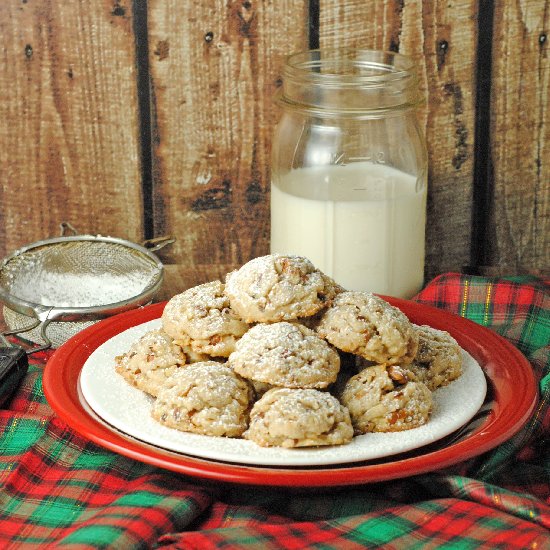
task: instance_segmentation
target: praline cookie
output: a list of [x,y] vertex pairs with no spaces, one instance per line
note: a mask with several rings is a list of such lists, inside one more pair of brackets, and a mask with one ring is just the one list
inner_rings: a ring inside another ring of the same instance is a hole
[[460,376],[462,372],[462,356],[460,348],[457,342],[448,332],[436,329],[426,325],[413,325],[419,336],[419,346],[414,361],[406,367],[412,372],[415,379],[425,383],[432,392],[439,387],[445,386]]
[[316,327],[318,333],[341,351],[352,353],[379,364],[409,364],[416,355],[418,344],[418,335],[409,320],[400,310],[374,294],[357,291],[347,291],[339,294],[335,297],[331,306],[325,310]]
[[171,298],[165,307],[162,316],[162,324],[164,331],[184,347],[190,347],[195,354],[201,354],[226,357],[234,350],[235,343],[249,328],[230,307],[229,299],[224,293],[224,284],[220,281],[214,281],[193,287]]
[[341,405],[337,399],[329,393],[311,389],[297,389],[280,388],[269,390],[262,398],[255,403],[251,413],[249,429],[244,433],[244,437],[263,447],[274,446],[289,448],[345,444],[351,441],[353,434],[353,430],[347,409]]
[[185,365],[186,358],[180,346],[174,343],[170,337],[162,330],[157,329],[148,332],[131,345],[127,352],[115,358],[115,370],[131,384],[155,397],[168,378]]
[[409,381],[405,371],[397,366],[376,365],[367,367],[347,381],[340,396],[340,402],[348,408],[356,434],[362,434],[370,432],[393,432],[406,430],[423,425],[428,421],[432,408],[432,397],[431,392],[424,383]]
[[229,356],[228,363],[233,369],[242,376],[253,381],[266,383],[274,386],[292,388],[325,388],[335,381],[340,367],[340,359],[338,353],[312,330],[301,324],[282,321],[277,323],[255,325],[237,342],[235,351]]
[[170,385],[160,391],[152,408],[152,416],[163,425],[182,431],[214,436],[239,437],[247,429],[253,391],[251,386],[228,366],[214,361],[207,361],[193,364],[184,369],[170,380]]
[[308,259],[298,256],[274,254],[256,258],[245,264],[239,269],[228,274],[226,278],[225,294],[229,297],[231,306],[241,318],[248,322],[272,322],[292,320],[313,315],[326,306],[341,289],[334,281],[317,269]]

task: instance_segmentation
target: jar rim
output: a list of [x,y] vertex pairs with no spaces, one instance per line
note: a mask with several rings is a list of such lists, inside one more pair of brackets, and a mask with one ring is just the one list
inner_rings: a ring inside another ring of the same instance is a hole
[[283,72],[284,79],[296,79],[313,83],[321,83],[325,86],[344,86],[375,87],[384,86],[393,81],[409,79],[416,83],[416,70],[414,61],[411,57],[397,52],[378,50],[347,48],[321,48],[296,52],[287,56]]

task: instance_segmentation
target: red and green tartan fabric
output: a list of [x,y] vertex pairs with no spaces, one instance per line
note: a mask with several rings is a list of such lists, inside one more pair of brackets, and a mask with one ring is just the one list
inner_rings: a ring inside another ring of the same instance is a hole
[[415,299],[452,312],[495,330],[519,348],[530,361],[540,386],[540,402],[532,418],[520,433],[491,452],[453,468],[395,481],[313,492],[207,483],[152,467],[106,451],[75,433],[52,413],[43,395],[40,378],[48,353],[32,358],[29,373],[8,408],[0,411],[0,548],[179,548],[203,550],[213,548],[249,549],[308,548],[349,550],[363,548],[491,548],[550,549],[550,302],[548,281],[530,277],[491,279],[449,273],[436,278]]

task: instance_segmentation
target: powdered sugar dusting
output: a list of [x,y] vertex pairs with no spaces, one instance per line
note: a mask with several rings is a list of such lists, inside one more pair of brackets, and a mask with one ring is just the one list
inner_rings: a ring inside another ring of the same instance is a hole
[[92,307],[100,305],[106,305],[130,299],[140,294],[144,289],[143,275],[139,274],[135,277],[127,276],[118,278],[110,274],[64,274],[43,272],[34,278],[33,284],[29,285],[28,280],[14,280],[9,290],[11,294],[21,299],[46,306],[65,307]]
[[247,427],[249,404],[253,394],[252,388],[230,368],[226,365],[211,361],[203,361],[179,371],[171,380],[171,384],[160,391],[152,410],[153,417],[162,424],[180,430],[214,436],[239,437]]
[[230,300],[232,308],[247,322],[273,322],[314,315],[330,301],[338,291],[334,282],[313,266],[309,259],[298,256],[273,254],[252,259],[237,270],[227,274],[225,292]]
[[233,351],[236,340],[249,329],[248,325],[237,316],[235,312],[231,309],[229,299],[223,294],[224,286],[220,281],[211,281],[191,288],[171,298],[165,307],[162,317],[163,328],[172,338],[192,347],[195,352],[209,354],[215,356],[227,356]]
[[256,402],[251,412],[250,426],[243,436],[262,446],[279,446],[289,448],[328,445],[337,445],[349,443],[353,436],[353,430],[349,414],[346,408],[331,394],[313,389],[299,389],[279,388],[268,391],[260,400]]
[[249,379],[274,385],[295,388],[325,388],[335,380],[340,367],[340,356],[311,329],[296,323],[280,322],[271,324],[259,324],[253,327],[237,342],[235,351],[229,356],[229,362],[236,372]]

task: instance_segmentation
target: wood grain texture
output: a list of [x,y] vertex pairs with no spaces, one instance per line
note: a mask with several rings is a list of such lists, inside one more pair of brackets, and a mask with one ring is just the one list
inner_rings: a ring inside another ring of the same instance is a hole
[[448,270],[458,270],[469,262],[471,241],[471,216],[474,157],[475,109],[476,5],[475,0],[458,0],[451,3],[439,0],[433,2],[388,0],[378,2],[357,0],[342,2],[335,0],[320,0],[320,47],[348,46],[357,48],[391,50],[410,55],[416,61],[427,106],[418,114],[427,138],[429,158],[428,216],[426,242],[426,277]]
[[492,65],[491,103],[492,123],[491,127],[492,199],[487,211],[491,221],[491,231],[486,237],[486,264],[504,266],[513,272],[528,268],[550,268],[550,53],[547,34],[550,29],[550,4],[544,0],[499,2],[495,11]]
[[0,199],[2,206],[0,221],[0,247],[3,254],[29,242],[60,234],[58,224],[62,221],[69,221],[82,232],[99,232],[138,240],[142,238],[142,211],[136,101],[134,42],[131,20],[131,0],[91,2],[81,0],[54,1],[3,0],[0,4],[0,38],[2,46],[0,69],[0,88],[2,95],[0,106]]
[[182,273],[194,273],[203,266],[211,266],[214,273],[219,265],[236,266],[269,251],[269,175],[271,134],[278,115],[272,98],[280,83],[280,73],[285,55],[306,47],[306,0],[260,1],[210,0],[198,3],[179,2],[175,0],[151,0],[148,5],[151,86],[153,106],[153,143],[154,225],[156,234],[171,233],[178,241],[163,258],[166,263],[178,264]]
[[155,301],[161,301],[168,300],[176,294],[187,288],[209,281],[218,279],[223,281],[226,274],[239,266],[232,264],[202,264],[195,266],[176,264],[165,265],[163,284],[158,294],[155,298]]

